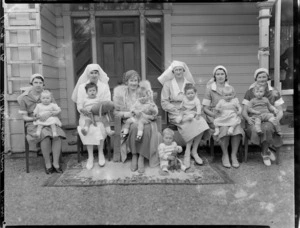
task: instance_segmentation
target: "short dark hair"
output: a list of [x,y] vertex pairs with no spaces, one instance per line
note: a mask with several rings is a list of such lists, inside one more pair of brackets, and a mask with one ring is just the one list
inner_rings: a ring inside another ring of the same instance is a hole
[[193,89],[196,94],[197,92],[197,90],[195,86],[191,83],[187,83],[184,88],[184,92],[185,94],[188,90]]
[[218,70],[222,70],[224,72],[225,76],[225,83],[228,79],[227,78],[227,74],[225,70],[222,68],[218,68],[217,70],[216,68],[214,75],[213,74],[214,80],[215,82],[216,80],[216,76],[215,75],[217,71]]
[[88,82],[90,83],[86,84],[85,89],[87,93],[88,89],[95,87],[97,92],[98,90],[98,89],[97,85],[93,82]]

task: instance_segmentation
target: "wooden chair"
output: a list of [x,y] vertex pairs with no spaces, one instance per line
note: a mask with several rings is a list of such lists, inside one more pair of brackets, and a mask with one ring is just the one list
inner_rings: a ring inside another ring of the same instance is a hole
[[[31,172],[29,170],[29,143],[26,137],[27,136],[27,132],[26,123],[24,120],[24,125],[25,141],[25,155],[26,167],[26,171],[27,173]],[[37,158],[38,156],[39,150],[38,152],[37,150]]]
[[[113,118],[115,119],[110,121],[110,126],[114,128],[115,134],[114,136],[110,136],[106,137],[105,141],[104,142],[104,151],[106,151],[108,159],[108,161],[110,161],[112,157],[112,151],[114,147],[114,145],[112,145],[116,140],[113,139],[118,138],[117,135],[117,134],[119,135],[121,134],[121,130],[120,128],[116,126],[115,122],[117,119],[118,118]],[[82,142],[78,133],[77,134],[77,156],[78,164],[81,160],[81,154],[82,154],[84,150]],[[79,123],[78,124],[79,126]]]

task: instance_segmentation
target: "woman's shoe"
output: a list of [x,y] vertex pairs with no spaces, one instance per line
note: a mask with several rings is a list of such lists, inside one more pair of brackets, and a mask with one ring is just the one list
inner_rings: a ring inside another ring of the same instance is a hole
[[223,154],[222,159],[222,163],[225,168],[231,168],[231,163],[230,165],[229,157],[228,156],[224,156]]
[[267,155],[262,155],[264,164],[267,166],[271,166],[271,161],[269,156]]
[[190,158],[190,154],[186,155],[184,155],[184,162],[183,162],[185,166],[187,169],[190,168],[191,164]]
[[54,172],[59,173],[63,173],[63,171],[60,167],[56,168],[53,166],[53,168]]
[[191,152],[192,156],[197,164],[199,165],[203,165],[203,161],[199,156],[197,152],[192,152],[192,154]]
[[135,172],[138,168],[138,160],[137,155],[133,155],[131,163],[131,168],[130,168],[132,172]]
[[239,168],[240,165],[238,161],[236,156],[235,155],[231,155],[232,165],[232,167],[237,168]]
[[53,167],[47,168],[49,169],[45,168],[46,175],[47,174],[52,174],[54,172]]

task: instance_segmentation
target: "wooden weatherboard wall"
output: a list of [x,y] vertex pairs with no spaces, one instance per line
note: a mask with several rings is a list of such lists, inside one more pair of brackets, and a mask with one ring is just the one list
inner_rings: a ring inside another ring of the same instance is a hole
[[43,73],[46,79],[46,88],[50,90],[53,94],[56,101],[62,110],[60,117],[63,125],[68,124],[67,96],[66,89],[66,84],[65,63],[63,43],[63,21],[61,13],[62,9],[61,4],[41,4],[41,29],[42,51]]
[[259,37],[258,10],[255,3],[172,3],[171,33],[171,45],[172,59],[186,62],[197,83],[199,97],[202,101],[207,81],[212,77],[213,68],[218,65],[223,65],[228,69],[229,82],[235,89],[241,103],[246,90],[253,81],[253,75],[259,64],[257,57],[257,53],[259,45]]

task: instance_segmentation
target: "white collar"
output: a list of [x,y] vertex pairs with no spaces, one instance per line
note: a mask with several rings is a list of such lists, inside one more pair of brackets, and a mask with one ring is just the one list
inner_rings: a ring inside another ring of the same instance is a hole
[[[271,81],[269,81],[271,80],[267,81],[268,89],[269,91],[273,90],[273,87],[271,85]],[[254,83],[250,85],[249,89],[251,89],[255,87],[257,82],[254,82]]]
[[[217,86],[215,80],[211,85],[211,89],[214,91],[218,90],[217,89]],[[228,86],[230,85],[226,82],[225,81],[224,86]]]
[[173,78],[172,81],[171,81],[174,92],[176,95],[176,96],[180,93],[184,93],[184,88],[186,83],[190,83],[189,82],[186,78],[184,78],[184,82],[182,88],[182,90],[180,90],[180,89],[177,82],[175,78]]

